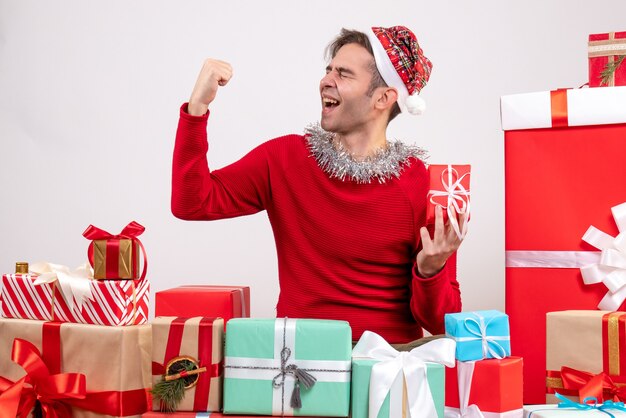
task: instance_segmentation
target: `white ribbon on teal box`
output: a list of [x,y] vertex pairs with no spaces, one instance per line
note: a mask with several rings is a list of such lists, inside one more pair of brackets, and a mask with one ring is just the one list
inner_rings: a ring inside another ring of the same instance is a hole
[[484,310],[486,311],[465,312],[448,314],[444,317],[446,336],[456,341],[456,358],[461,361],[480,360],[490,358],[502,359],[511,355],[510,343],[509,319],[507,315],[497,310]]
[[444,365],[450,367],[454,366],[455,341],[447,338],[438,339],[415,348],[408,352],[399,352],[392,347],[379,335],[369,331],[365,331],[353,351],[352,401],[351,418],[444,418]]
[[[228,321],[225,351],[224,370],[224,414],[282,415],[334,416],[339,417],[348,416],[349,410],[351,372],[351,330],[349,324],[344,321],[281,318],[267,319],[236,318]],[[295,391],[300,393],[301,407],[291,406]]]

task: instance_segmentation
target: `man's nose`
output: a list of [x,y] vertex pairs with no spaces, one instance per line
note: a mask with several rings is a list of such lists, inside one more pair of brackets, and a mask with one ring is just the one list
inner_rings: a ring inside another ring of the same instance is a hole
[[324,77],[320,80],[320,87],[333,87],[335,84],[335,76],[334,76],[332,71],[326,73]]

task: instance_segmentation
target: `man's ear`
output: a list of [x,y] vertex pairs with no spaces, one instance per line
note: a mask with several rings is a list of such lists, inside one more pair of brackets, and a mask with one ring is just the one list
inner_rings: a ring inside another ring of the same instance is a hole
[[374,106],[378,109],[383,110],[389,109],[397,102],[398,98],[398,94],[395,88],[385,87],[380,89],[379,95]]

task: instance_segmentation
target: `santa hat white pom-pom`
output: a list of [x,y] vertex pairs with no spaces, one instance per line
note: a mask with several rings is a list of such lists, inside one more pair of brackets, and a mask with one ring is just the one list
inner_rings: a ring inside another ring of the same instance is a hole
[[405,102],[407,110],[410,114],[417,115],[421,115],[425,111],[426,105],[425,101],[417,94],[413,94],[407,98]]

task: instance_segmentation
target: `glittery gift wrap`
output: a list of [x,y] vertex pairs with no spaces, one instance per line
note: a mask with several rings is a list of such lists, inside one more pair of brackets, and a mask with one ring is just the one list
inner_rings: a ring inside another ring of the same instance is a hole
[[[573,311],[551,312],[547,314],[546,389],[546,401],[550,403],[559,402],[553,395],[557,392],[576,400],[583,396],[594,396],[600,399],[626,401],[626,312],[592,311]],[[594,376],[603,374],[604,384],[599,386],[600,392],[583,388],[575,382],[587,383]],[[563,383],[569,374],[574,386]]]
[[[228,321],[224,365],[224,413],[233,414],[334,416],[345,417],[349,415],[350,386],[350,374],[352,342],[350,325],[344,321],[278,318],[274,319],[258,319],[236,318]],[[317,380],[312,387],[306,388],[304,384],[299,384],[302,408],[292,408],[290,402],[295,388],[298,384],[293,373],[282,374],[282,370],[296,368],[311,375]]]
[[509,324],[509,319],[507,315],[497,310],[487,310],[485,311],[465,312],[450,314],[445,314],[444,319],[446,336],[456,341],[456,358],[461,361],[481,360],[487,358],[499,358],[511,355]]
[[151,326],[145,325],[118,327],[0,318],[0,377],[13,382],[25,376],[25,370],[11,360],[14,339],[23,339],[33,344],[40,352],[50,374],[65,373],[82,373],[85,377],[87,393],[100,392],[111,392],[105,399],[98,399],[105,404],[98,407],[119,412],[110,415],[87,411],[96,405],[97,401],[88,401],[86,405],[72,407],[72,416],[78,418],[113,417],[139,417],[151,407],[148,403],[151,381]]
[[[220,411],[222,398],[223,334],[223,320],[219,318],[211,318],[197,317],[191,318],[169,317],[156,317],[152,324],[153,385],[162,380],[162,374],[168,363],[177,357],[190,357],[197,361],[199,368],[206,367],[206,371],[199,374],[197,382],[191,387],[185,390],[185,396],[178,406],[177,411]],[[153,410],[160,410],[160,404],[154,399]],[[154,373],[155,364],[161,373]]]
[[458,360],[456,368],[447,368],[445,382],[446,387],[445,394],[446,410],[459,411],[461,394],[462,390],[469,391],[468,405],[476,405],[487,418],[521,418],[522,414],[523,400],[523,359],[519,357],[509,357],[505,359],[494,359],[475,361],[469,387],[460,388],[458,374]]
[[[380,362],[379,360],[362,358],[354,358],[352,363],[351,418],[369,418],[369,395],[370,379],[373,365]],[[408,417],[408,400],[407,396],[412,396],[406,392],[406,386],[403,382],[401,372],[398,377],[394,382],[390,391],[387,395],[377,416],[379,418],[387,418],[397,416],[397,412]],[[444,418],[444,386],[445,374],[443,365],[436,363],[426,363],[427,369],[427,381],[420,384],[428,384],[436,407],[437,417],[432,418]],[[392,396],[399,393],[403,395],[399,396]]]
[[613,32],[589,35],[588,49],[589,69],[589,87],[610,86],[626,86],[626,59],[622,61],[620,65],[609,79],[607,84],[602,84],[602,73],[608,64],[617,62],[621,57],[626,56],[626,31],[620,32]]
[[[108,240],[93,240],[94,256],[94,278],[99,279],[135,279],[140,277],[139,265],[140,261],[140,249],[138,244],[135,240],[127,239],[112,239]],[[115,262],[117,268],[115,274],[107,273],[107,263]],[[112,249],[112,243],[116,248],[115,252]]]
[[89,284],[93,297],[83,302],[81,307],[77,303],[69,304],[63,296],[57,283],[48,283],[34,284],[38,276],[30,274],[4,274],[2,280],[0,315],[7,318],[42,320],[114,326],[138,325],[147,323],[149,312],[150,283],[147,279],[127,280],[89,280]]
[[232,318],[250,317],[250,290],[249,286],[205,285],[187,285],[155,292],[155,316],[202,317],[218,317],[223,318],[225,324]]
[[580,254],[597,250],[581,239],[591,224],[614,237],[619,232],[611,215],[611,208],[626,200],[626,165],[623,160],[626,153],[626,87],[615,87],[518,94],[501,97],[502,124],[505,131],[505,237],[506,259],[505,310],[509,316],[512,354],[524,358],[524,403],[545,403],[546,313],[570,309],[595,309],[607,290],[603,284],[584,285],[579,266],[557,267],[547,262],[531,265],[515,262],[516,255],[527,253],[548,259],[561,254]]

